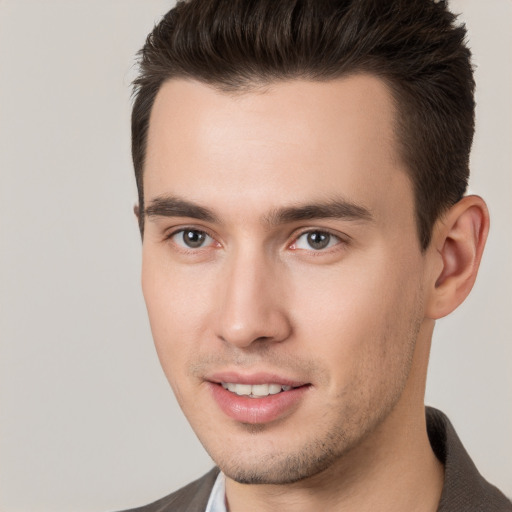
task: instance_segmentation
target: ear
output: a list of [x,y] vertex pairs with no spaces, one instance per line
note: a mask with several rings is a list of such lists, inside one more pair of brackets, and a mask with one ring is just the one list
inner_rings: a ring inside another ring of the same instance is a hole
[[433,269],[429,283],[430,291],[427,306],[426,317],[433,319],[442,318],[458,307],[466,298],[474,285],[486,241],[489,228],[489,215],[487,207],[483,199],[473,195],[464,197],[436,222],[433,232],[433,238],[429,250],[433,263]]

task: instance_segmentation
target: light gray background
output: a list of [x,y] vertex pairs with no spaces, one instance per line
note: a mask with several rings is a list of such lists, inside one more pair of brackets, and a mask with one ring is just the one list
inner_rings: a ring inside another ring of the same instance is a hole
[[[205,472],[211,464],[181,414],[159,366],[153,347],[139,284],[140,242],[132,210],[136,196],[129,151],[130,82],[134,75],[133,56],[154,24],[173,2],[161,0],[0,0],[0,380],[0,509],[4,512],[108,511],[143,504],[156,499]],[[488,199],[493,225],[479,280],[469,300],[450,318],[437,323],[426,400],[447,412],[482,473],[512,496],[512,206],[512,30],[512,2],[508,0],[453,0],[451,9],[464,14],[477,66],[478,130],[473,153],[471,189]]]

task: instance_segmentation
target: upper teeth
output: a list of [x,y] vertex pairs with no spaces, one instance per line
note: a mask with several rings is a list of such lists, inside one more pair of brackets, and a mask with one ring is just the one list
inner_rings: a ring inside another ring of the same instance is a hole
[[244,395],[252,397],[264,397],[270,395],[276,394],[282,391],[287,391],[291,389],[291,386],[282,385],[276,384],[261,384],[255,385],[245,384],[229,383],[221,382],[222,386],[226,389],[239,395]]

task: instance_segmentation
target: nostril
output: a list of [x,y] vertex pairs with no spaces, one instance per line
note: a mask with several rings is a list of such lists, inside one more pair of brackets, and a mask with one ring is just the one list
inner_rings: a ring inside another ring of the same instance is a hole
[[258,342],[262,343],[273,340],[272,339],[272,338],[268,336],[260,336],[254,340],[254,343],[258,343]]

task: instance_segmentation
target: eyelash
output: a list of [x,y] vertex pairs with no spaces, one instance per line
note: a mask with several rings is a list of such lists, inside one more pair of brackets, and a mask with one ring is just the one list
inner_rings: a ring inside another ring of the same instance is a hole
[[[312,255],[317,256],[335,251],[338,246],[346,246],[350,243],[346,236],[341,236],[332,232],[328,229],[310,228],[302,231],[295,235],[291,243],[287,244],[287,248],[296,251],[309,251]],[[187,247],[171,239],[182,233],[182,237],[186,232],[195,232],[196,234],[203,235],[209,238],[218,245],[215,248],[221,247],[221,245],[216,239],[214,235],[206,230],[188,226],[174,230],[165,237],[165,241],[172,241],[182,251],[188,253],[198,253],[198,251],[206,249],[210,247],[211,243],[205,246],[193,247]],[[329,237],[328,246],[334,238],[337,242],[330,247],[315,249],[311,247],[308,249],[297,247],[293,247],[303,236],[314,234],[326,235]]]

